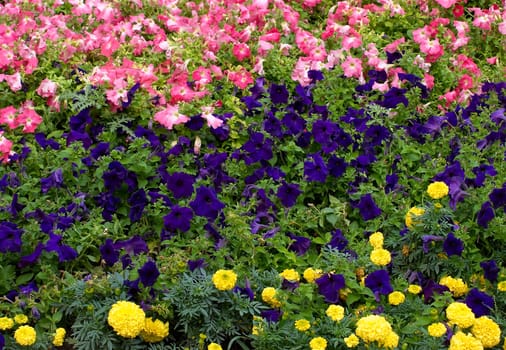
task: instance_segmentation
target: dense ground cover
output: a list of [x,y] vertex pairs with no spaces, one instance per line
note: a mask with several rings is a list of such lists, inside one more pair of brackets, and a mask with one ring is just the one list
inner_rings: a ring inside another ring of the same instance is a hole
[[460,349],[506,349],[506,161],[506,4],[493,1],[420,0],[414,1],[241,0],[196,2],[172,0],[102,1],[3,1],[0,8],[0,349],[341,349],[345,348]]

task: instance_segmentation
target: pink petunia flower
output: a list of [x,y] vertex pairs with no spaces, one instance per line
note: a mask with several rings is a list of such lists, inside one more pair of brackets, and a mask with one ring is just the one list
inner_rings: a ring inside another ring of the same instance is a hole
[[353,57],[349,55],[341,65],[341,67],[343,70],[345,76],[349,78],[353,77],[356,78],[360,78],[362,75],[362,61],[358,58]]
[[169,130],[172,130],[174,126],[179,124],[183,124],[190,120],[188,117],[180,113],[177,105],[168,105],[166,109],[158,112],[154,115],[154,120],[161,124]]
[[4,108],[0,109],[0,124],[6,124],[11,130],[16,128],[19,126],[18,122],[16,118],[17,110],[14,106],[9,106]]
[[56,91],[58,87],[56,83],[46,78],[40,84],[36,91],[41,97],[48,98],[55,96],[56,92]]
[[448,9],[454,5],[457,1],[458,0],[436,0],[437,3],[441,6],[446,9]]
[[41,122],[43,121],[42,117],[31,107],[26,107],[26,105],[30,105],[25,103],[25,106],[21,107],[21,110],[17,117],[17,121],[18,125],[23,126],[22,132],[26,133],[33,133]]
[[250,57],[251,53],[250,49],[248,45],[244,43],[238,43],[234,45],[232,49],[233,54],[236,58],[240,62]]
[[243,68],[242,68],[238,71],[229,71],[227,75],[228,79],[235,85],[239,88],[241,89],[245,89],[251,84],[254,82],[253,78],[250,72]]
[[202,112],[201,117],[203,118],[207,121],[207,125],[212,128],[215,129],[223,125],[223,120],[218,118],[213,115],[214,109],[214,107],[210,106],[204,106],[200,108]]
[[12,153],[13,142],[3,136],[3,131],[0,131],[0,161],[4,163],[6,163],[9,161],[9,157]]

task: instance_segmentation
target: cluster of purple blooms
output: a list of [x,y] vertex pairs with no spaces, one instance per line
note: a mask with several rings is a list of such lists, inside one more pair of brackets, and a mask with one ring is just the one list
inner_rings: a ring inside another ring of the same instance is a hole
[[[161,242],[192,230],[196,217],[218,250],[228,244],[219,231],[225,223],[223,210],[226,204],[220,199],[225,184],[235,183],[240,191],[234,194],[238,202],[254,202],[255,206],[250,215],[251,233],[266,239],[280,234],[287,235],[288,249],[302,256],[312,247],[311,238],[284,231],[278,224],[278,214],[298,204],[304,204],[304,188],[314,192],[320,187],[332,188],[338,185],[347,187],[338,194],[344,196],[365,222],[383,215],[376,196],[407,192],[398,182],[397,170],[403,161],[400,155],[395,158],[382,184],[385,193],[360,193],[360,185],[369,182],[371,169],[392,142],[393,131],[374,120],[364,108],[351,108],[342,116],[333,116],[326,106],[314,103],[312,91],[324,75],[319,71],[310,71],[312,83],[305,87],[298,85],[292,94],[283,84],[269,84],[262,78],[257,79],[247,95],[240,98],[245,106],[245,116],[253,121],[247,129],[247,139],[241,147],[230,152],[219,152],[216,144],[227,142],[230,132],[227,122],[231,114],[215,115],[224,121],[223,126],[207,131],[203,128],[205,120],[196,114],[185,126],[188,132],[208,133],[208,152],[202,155],[192,147],[190,138],[182,136],[168,148],[167,134],[148,127],[136,126],[134,132],[135,138],[145,140],[145,145],[157,161],[156,173],[146,175],[137,173],[119,160],[102,163],[113,150],[120,153],[128,152],[126,144],[111,144],[100,139],[105,127],[94,119],[90,109],[85,109],[70,118],[67,131],[63,136],[68,147],[80,142],[87,155],[81,159],[81,165],[73,164],[70,173],[59,167],[40,179],[40,195],[50,195],[59,191],[72,192],[73,201],[54,212],[45,212],[43,207],[27,212],[25,199],[18,196],[23,180],[14,170],[0,176],[0,192],[11,195],[11,203],[1,209],[12,218],[0,223],[0,254],[18,253],[17,267],[23,269],[35,264],[45,252],[57,254],[60,264],[77,259],[78,252],[65,242],[63,233],[76,223],[90,217],[90,207],[100,207],[103,221],[112,221],[115,216],[127,215],[131,224],[138,222],[145,216],[149,206],[158,202],[166,209],[161,230],[155,234]],[[503,107],[490,114],[492,125],[490,133],[476,143],[477,150],[481,151],[497,142],[504,144],[506,140],[506,83],[486,83],[480,95],[473,95],[469,105],[423,121],[416,116],[399,126],[412,141],[421,144],[435,138],[447,128],[457,127],[472,131],[471,114],[486,106],[489,92],[494,92]],[[444,181],[449,187],[450,206],[453,210],[468,194],[469,189],[484,186],[486,179],[497,175],[494,165],[486,159],[472,170],[474,177],[468,177],[457,158],[460,153],[460,139],[454,138],[445,169],[434,177],[433,181]],[[154,237],[134,236],[125,240],[105,239],[99,250],[103,261],[110,267],[120,260],[124,268],[131,267],[131,256],[149,252],[146,240]],[[407,91],[418,89],[423,100],[429,93],[419,77],[409,74],[399,74],[399,78],[405,82],[406,88],[393,88],[371,103],[389,109],[408,104]],[[477,223],[485,229],[500,209],[506,212],[506,182],[500,187],[493,189],[477,214]],[[339,291],[346,286],[343,275],[328,273],[317,280],[319,291],[329,303],[339,302]],[[73,192],[65,180],[70,176],[77,178],[84,172],[94,174],[101,167],[98,193]],[[368,275],[364,283],[378,297],[392,292],[388,270],[378,270]],[[127,281],[131,290],[138,290],[140,281],[144,287],[153,286],[160,274],[155,261],[149,260],[138,270],[139,278],[135,281]],[[493,303],[485,293],[473,289],[465,300],[475,310],[489,309]],[[37,222],[45,239],[31,247],[22,240],[28,236],[22,225],[33,220]],[[348,241],[340,229],[335,229],[327,245],[352,256],[357,253],[347,249]],[[363,97],[371,93],[374,82],[383,79],[384,72],[370,71],[368,83],[357,87],[356,92]],[[230,162],[244,162],[249,172],[242,178],[234,178],[227,173],[225,165]],[[35,134],[35,140],[41,149],[58,151],[61,144],[43,134]],[[450,233],[444,248],[449,255],[462,253],[461,242]],[[423,278],[425,299],[445,288]],[[289,161],[301,164],[283,164],[294,171],[284,172],[281,167],[287,146],[297,147]],[[487,279],[497,279],[497,267],[493,261],[482,264]],[[196,167],[174,171],[174,164],[184,164],[183,157],[190,157]],[[20,165],[30,155],[30,149],[27,145],[15,158]],[[277,185],[275,191],[262,188],[260,182],[268,177]],[[135,94],[137,84],[131,90],[123,107],[126,111]],[[204,260],[188,261],[191,270],[205,266]],[[339,181],[348,171],[353,179],[345,184]],[[119,209],[128,208],[126,215]],[[351,160],[348,154],[356,154]],[[244,293],[251,295],[247,287]]]

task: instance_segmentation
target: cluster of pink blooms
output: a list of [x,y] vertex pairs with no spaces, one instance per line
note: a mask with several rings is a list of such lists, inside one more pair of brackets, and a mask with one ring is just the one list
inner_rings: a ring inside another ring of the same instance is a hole
[[[155,19],[146,17],[142,12],[143,3],[139,0],[127,3],[137,15],[124,16],[117,2],[98,0],[67,0],[72,6],[71,15],[64,15],[55,10],[66,2],[59,0],[51,2],[32,0],[30,10],[24,10],[23,1],[14,0],[0,5],[0,13],[10,19],[0,27],[0,84],[6,83],[13,92],[21,92],[24,78],[38,69],[40,57],[49,50],[63,63],[75,62],[76,58],[84,60],[90,55],[101,55],[107,62],[94,68],[85,79],[91,83],[105,88],[107,101],[113,111],[119,109],[128,99],[128,90],[136,83],[152,97],[157,97],[160,110],[154,114],[154,119],[169,129],[188,120],[180,111],[180,104],[199,100],[210,93],[208,89],[214,81],[225,79],[241,90],[251,86],[256,76],[264,74],[264,60],[271,50],[278,50],[281,54],[298,58],[290,77],[304,86],[309,84],[308,71],[339,67],[346,77],[365,81],[364,73],[371,69],[385,70],[389,76],[386,82],[374,84],[373,88],[382,91],[401,86],[402,82],[397,76],[404,70],[387,63],[387,53],[394,53],[406,43],[405,37],[394,39],[382,48],[373,43],[364,43],[363,30],[370,22],[370,16],[385,14],[392,17],[405,15],[404,9],[394,0],[381,0],[374,4],[361,5],[360,1],[338,1],[328,14],[324,28],[310,31],[301,26],[301,14],[296,11],[291,0],[213,0],[202,2],[185,2],[183,6],[176,0],[153,0],[164,12]],[[431,65],[448,51],[455,55],[454,72],[458,77],[458,85],[441,96],[444,108],[455,102],[464,103],[474,89],[479,89],[478,77],[482,74],[475,62],[461,51],[469,41],[470,24],[485,35],[496,27],[499,33],[506,35],[506,6],[493,5],[489,9],[467,8],[475,15],[472,23],[458,20],[464,13],[465,0],[436,0],[437,6],[427,0],[417,0],[419,8],[429,13],[435,19],[427,25],[413,30],[413,40],[418,46],[419,54],[413,63],[424,70],[424,82],[430,89],[434,84],[434,78],[430,73]],[[0,124],[6,124],[10,130],[22,127],[22,132],[33,132],[42,120],[30,100],[19,106],[7,106],[0,111]],[[52,110],[60,110],[57,96],[58,83],[44,78],[36,92]],[[191,69],[184,50],[194,42],[200,42],[202,54],[200,63]],[[212,129],[221,126],[222,121],[213,116],[214,105],[202,107],[202,115]],[[165,61],[155,66],[138,59],[150,54],[165,55]],[[310,13],[322,1],[318,0],[296,0]],[[3,134],[0,152],[0,157],[5,160],[11,149]],[[499,63],[495,57],[489,57],[486,62],[493,65]],[[69,28],[68,23],[80,23],[76,28]],[[452,18],[443,17],[449,11],[453,14]],[[223,65],[223,57],[227,57],[228,63]]]

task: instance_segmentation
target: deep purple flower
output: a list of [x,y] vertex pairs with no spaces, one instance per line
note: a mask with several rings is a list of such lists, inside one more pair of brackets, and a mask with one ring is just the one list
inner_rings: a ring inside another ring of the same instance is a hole
[[345,287],[345,280],[343,275],[331,273],[327,273],[315,280],[316,284],[318,285],[319,293],[324,296],[326,302],[329,303],[334,304],[339,302],[339,298],[340,294],[339,291]]
[[3,350],[5,345],[5,339],[3,335],[3,334],[0,333],[0,350]]
[[489,195],[489,197],[490,201],[495,209],[497,209],[501,207],[506,206],[506,185],[505,187],[504,183],[502,188],[494,188]]
[[463,241],[457,238],[453,233],[454,232],[450,232],[443,243],[443,248],[447,256],[457,255],[459,256],[461,255],[464,248],[464,246]]
[[39,242],[34,250],[31,254],[24,256],[21,257],[18,263],[18,267],[22,269],[23,268],[32,265],[36,264],[36,263],[45,247],[43,243]]
[[265,319],[267,322],[272,323],[277,323],[281,317],[282,313],[282,311],[281,310],[273,309],[267,309],[269,310],[265,310],[261,311],[261,317]]
[[62,187],[63,183],[63,175],[62,170],[63,169],[59,168],[54,171],[46,178],[41,178],[41,189],[42,193],[47,193],[52,187],[58,188]]
[[242,149],[247,152],[245,158],[245,163],[248,165],[264,160],[266,161],[270,160],[273,156],[272,148],[273,142],[271,138],[265,138],[262,133],[255,132],[251,132],[249,140],[242,146]]
[[[31,312],[32,316],[35,320],[39,320],[41,315],[40,314],[40,313],[37,307],[33,306],[31,309]],[[0,345],[0,350],[1,350],[1,346]]]
[[274,137],[281,138],[283,135],[283,130],[281,121],[272,114],[268,113],[266,118],[264,119],[263,124],[263,129],[272,136]]
[[178,199],[182,198],[186,198],[191,196],[193,192],[193,187],[195,180],[195,176],[182,172],[176,172],[166,178],[166,185],[169,190],[173,193],[174,198]]
[[310,181],[325,182],[326,178],[328,174],[328,170],[324,161],[322,157],[318,154],[311,154],[312,160],[313,161],[309,160],[304,162],[304,174],[306,178]]
[[128,107],[129,107],[133,100],[134,96],[136,92],[140,87],[141,86],[140,83],[137,82],[128,90],[127,95],[127,101],[122,101],[122,108],[124,109]]
[[482,261],[479,266],[483,269],[484,273],[484,277],[491,282],[496,282],[498,278],[498,274],[500,270],[495,261],[496,260],[490,260],[486,261]]
[[491,202],[487,201],[487,202],[483,203],[478,213],[477,214],[477,221],[478,225],[484,228],[487,228],[490,221],[495,218],[495,213],[493,208]]
[[399,178],[397,174],[395,173],[391,174],[387,174],[385,179],[386,181],[385,190],[384,188],[385,193],[389,193],[393,191],[399,187],[398,184],[398,180]]
[[403,104],[407,107],[409,104],[409,102],[405,94],[408,90],[395,87],[391,87],[389,91],[388,91],[384,94],[383,99],[380,103],[381,106],[387,108],[394,108],[398,105],[402,103]]
[[446,291],[450,291],[448,287],[437,283],[432,280],[430,280],[425,283],[424,283],[422,287],[422,291],[424,296],[424,301],[427,303],[431,302],[433,299],[434,294],[442,294]]
[[70,117],[69,124],[71,130],[74,131],[82,133],[86,132],[85,131],[86,127],[92,123],[92,119],[90,113],[90,108],[87,108],[82,110],[77,114],[75,115]]
[[57,150],[60,148],[60,144],[52,138],[48,139],[46,138],[45,134],[40,132],[35,134],[35,139],[38,144],[44,149],[48,147],[52,148],[53,150]]
[[104,185],[108,191],[112,192],[121,188],[123,182],[127,180],[128,176],[128,170],[118,161],[112,161],[108,166],[108,170],[103,173],[102,177],[104,181]]
[[[368,77],[372,80],[374,80],[374,82],[383,83],[387,80],[387,74],[385,70],[369,70],[368,73]],[[399,73],[399,77],[400,79],[400,74],[402,73]]]
[[19,288],[19,292],[24,295],[28,295],[27,296],[34,292],[37,292],[39,289],[35,281],[32,280],[32,281],[24,285],[20,285]]
[[172,232],[176,232],[178,230],[182,232],[185,232],[189,230],[191,226],[191,221],[193,217],[193,211],[189,208],[185,207],[181,207],[177,205],[171,207],[171,212],[163,217],[164,223],[164,227],[168,230]]
[[505,108],[499,108],[499,109],[491,113],[490,118],[492,121],[498,125],[502,122],[506,122]]
[[225,206],[218,198],[214,190],[208,187],[204,186],[200,186],[196,191],[196,196],[194,200],[190,202],[190,207],[192,208],[196,215],[206,217],[213,220],[216,219],[219,213]]
[[155,262],[149,260],[139,269],[138,270],[140,281],[145,287],[149,287],[154,285],[156,281],[160,274],[160,273]]
[[45,247],[46,252],[55,252],[58,254],[59,262],[64,262],[74,260],[78,255],[76,251],[71,247],[62,243],[62,236],[54,233],[49,233],[50,239],[46,242]]
[[273,104],[286,104],[288,101],[289,94],[288,90],[285,85],[271,84],[268,90],[270,97],[271,100]]
[[108,238],[103,245],[101,245],[99,249],[102,258],[108,266],[113,266],[119,259],[119,252],[114,246],[112,239]]
[[287,236],[291,238],[294,241],[289,245],[288,249],[294,252],[299,256],[301,256],[305,254],[310,247],[311,243],[311,241],[308,237],[298,236],[291,233],[287,233]]
[[484,184],[487,175],[489,176],[493,176],[497,175],[497,172],[493,165],[481,164],[480,165],[480,166],[475,167],[471,170],[475,173],[476,177],[473,182],[474,187],[482,187]]
[[331,248],[336,249],[340,251],[343,251],[346,247],[348,243],[348,240],[344,235],[340,229],[335,229],[332,233],[332,237],[329,243],[328,244]]
[[68,146],[73,143],[76,142],[82,142],[83,148],[88,149],[93,143],[93,142],[89,135],[85,132],[81,132],[73,130],[71,130],[66,136],[66,141],[67,139],[66,145]]
[[244,287],[235,286],[233,289],[233,292],[238,294],[243,295],[248,297],[250,301],[253,301],[254,299],[254,293],[251,287],[251,285],[248,279],[246,279]]
[[141,253],[148,253],[149,251],[148,247],[145,241],[140,236],[136,235],[135,235],[130,238],[122,241],[118,241],[114,244],[114,248],[117,249],[124,249],[128,255],[129,254],[137,255]]
[[109,192],[104,192],[94,197],[94,198],[98,205],[103,208],[102,215],[103,219],[107,221],[112,221],[113,217],[112,216],[116,211],[121,200]]
[[283,181],[282,185],[278,188],[277,193],[277,195],[283,205],[288,208],[291,207],[296,204],[297,198],[302,192],[299,188],[299,184],[290,184]]
[[304,118],[294,112],[289,112],[284,115],[284,116],[281,121],[283,124],[288,130],[290,135],[295,135],[300,133],[304,130],[306,126],[306,122]]
[[13,252],[21,252],[22,241],[21,237],[23,233],[22,229],[18,228],[16,224],[9,222],[0,222],[0,253]]
[[327,168],[329,172],[330,175],[336,178],[338,178],[342,176],[345,172],[348,165],[344,158],[337,157],[336,155],[331,155],[328,160],[327,164]]
[[149,203],[145,192],[143,189],[139,189],[131,194],[128,200],[128,204],[130,205],[129,217],[131,222],[136,222],[140,220],[142,216],[145,206]]
[[[16,193],[14,193],[12,197],[12,199],[11,203],[6,209],[11,215],[13,217],[17,217],[20,211],[22,211],[25,207],[26,206],[18,202],[18,194]],[[1,212],[1,207],[0,210]]]
[[377,217],[382,213],[381,209],[377,206],[372,197],[371,194],[366,194],[361,197],[357,206],[363,219],[366,221],[373,219]]
[[490,314],[491,310],[493,310],[495,306],[495,302],[493,297],[484,292],[483,292],[476,288],[472,288],[466,296],[465,303],[472,310],[476,317],[479,317]]
[[424,253],[427,254],[429,251],[430,243],[432,242],[443,241],[444,239],[443,237],[434,235],[423,235],[422,238],[422,248]]
[[193,260],[188,260],[187,264],[190,271],[194,271],[197,269],[203,269],[208,266],[207,265],[207,264],[203,258],[199,258],[201,259]]
[[370,125],[366,130],[364,136],[364,141],[368,143],[368,145],[372,146],[376,146],[381,144],[382,142],[390,137],[390,132],[386,127],[379,125]]
[[388,295],[390,293],[394,291],[390,283],[390,276],[386,270],[376,270],[366,276],[365,281],[365,286],[369,288],[373,292],[378,300],[380,294],[384,295]]

